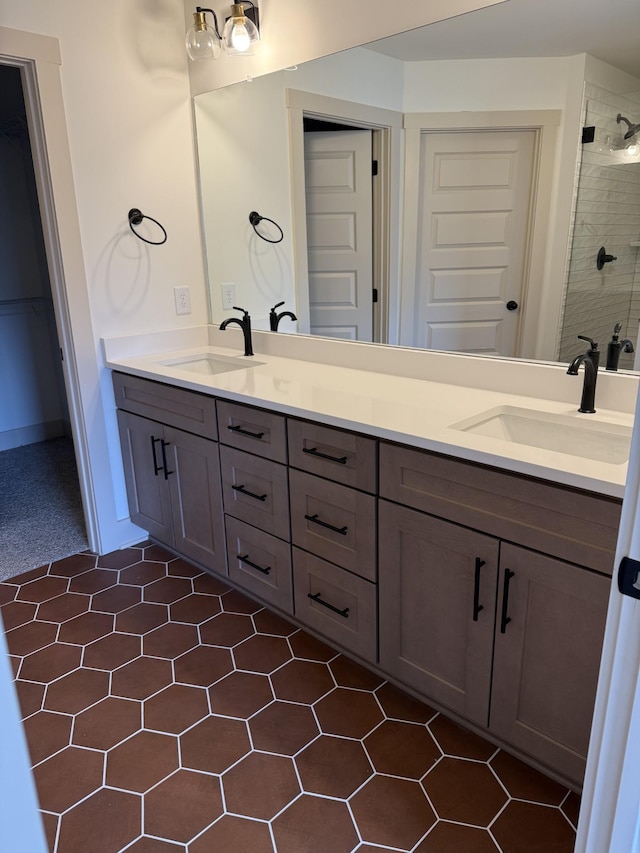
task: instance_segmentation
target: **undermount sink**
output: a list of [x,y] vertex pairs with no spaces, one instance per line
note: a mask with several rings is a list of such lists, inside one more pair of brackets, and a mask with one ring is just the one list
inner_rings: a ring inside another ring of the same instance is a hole
[[240,356],[236,357],[228,357],[206,353],[198,353],[164,360],[157,362],[160,364],[203,375],[215,375],[237,370],[242,370],[262,365],[263,363],[255,360],[251,357]]
[[500,406],[453,425],[453,429],[501,440],[612,464],[622,464],[628,461],[632,429],[626,426],[594,420],[589,416],[576,417],[549,413],[512,406]]

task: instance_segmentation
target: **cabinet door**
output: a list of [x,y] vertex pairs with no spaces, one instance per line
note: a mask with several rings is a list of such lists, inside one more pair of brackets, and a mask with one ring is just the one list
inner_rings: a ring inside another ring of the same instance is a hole
[[580,784],[583,777],[595,696],[610,584],[609,579],[554,559],[503,543],[501,550],[493,686],[491,701],[490,727],[497,735]]
[[380,618],[380,664],[385,670],[424,695],[477,723],[486,726],[488,718],[495,606],[498,541],[490,537],[391,503],[380,500],[379,614]]
[[223,522],[220,467],[217,443],[172,427],[165,427],[165,454],[169,468],[168,484],[171,496],[175,548],[184,555],[221,574],[226,574],[226,565]]
[[126,487],[131,520],[165,544],[174,545],[170,496],[164,474],[161,445],[164,435],[164,427],[158,423],[118,409],[117,415],[123,459]]

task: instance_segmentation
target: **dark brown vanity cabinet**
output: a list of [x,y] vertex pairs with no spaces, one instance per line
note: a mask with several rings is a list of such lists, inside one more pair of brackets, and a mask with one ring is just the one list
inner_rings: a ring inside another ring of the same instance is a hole
[[[603,638],[610,578],[591,569],[612,566],[620,502],[385,443],[380,450],[380,494],[396,499],[401,495],[411,508],[380,499],[379,611],[380,667],[420,693],[494,733],[497,737],[579,784],[583,776]],[[504,540],[515,535],[533,546],[546,547],[552,556]],[[583,536],[587,525],[597,526],[598,545],[585,544]],[[557,558],[556,554],[577,554],[585,563],[578,566]],[[482,532],[463,526],[473,519]],[[572,552],[571,540],[581,543]]]
[[226,567],[220,486],[220,471],[217,441],[173,426],[169,422],[184,424],[195,431],[216,434],[212,411],[213,401],[203,395],[116,373],[114,377],[114,387],[119,408],[117,413],[128,501],[132,520],[160,541],[204,566],[225,575]]

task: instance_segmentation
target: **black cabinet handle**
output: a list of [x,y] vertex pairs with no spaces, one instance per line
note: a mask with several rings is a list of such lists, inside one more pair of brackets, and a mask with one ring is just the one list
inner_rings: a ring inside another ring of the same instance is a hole
[[344,618],[349,618],[349,612],[350,608],[348,607],[341,610],[328,602],[322,600],[320,591],[315,594],[308,593],[307,597],[312,600]]
[[246,489],[243,485],[238,485],[234,484],[230,487],[234,490],[246,496],[250,497],[254,499],[262,502],[266,501],[268,494],[258,495]]
[[315,448],[303,448],[301,452],[330,461],[341,464],[347,464],[347,456],[339,457],[335,457],[329,454],[324,453],[318,450],[314,447]]
[[485,608],[479,603],[480,583],[480,576],[481,568],[487,563],[480,558],[476,558],[475,563],[474,595],[473,608],[473,621],[477,622],[479,613]]
[[511,619],[508,615],[508,609],[509,587],[511,578],[513,578],[515,573],[509,569],[505,569],[504,573],[503,590],[503,595],[500,632],[505,635],[506,631],[506,628]]
[[155,438],[152,434],[150,437],[151,441],[152,452],[154,471],[155,477],[162,470],[162,466],[159,466],[157,462],[156,450],[155,446],[157,442],[161,442],[161,439]]
[[348,530],[348,526],[344,526],[339,528],[329,523],[325,522],[318,518],[318,514],[315,514],[312,516],[305,514],[305,519],[341,535],[346,535]]
[[266,575],[270,573],[272,567],[262,567],[249,560],[248,555],[237,555],[237,559],[242,563]]
[[240,426],[232,425],[227,425],[229,430],[242,435],[256,439],[262,439],[266,433],[263,432],[255,433],[251,431],[247,430]]
[[166,452],[166,447],[170,446],[170,442],[166,442],[165,440],[161,440],[161,447],[163,463],[164,471],[164,476],[165,480],[168,480],[169,475],[174,473],[173,471],[168,469],[167,463]]

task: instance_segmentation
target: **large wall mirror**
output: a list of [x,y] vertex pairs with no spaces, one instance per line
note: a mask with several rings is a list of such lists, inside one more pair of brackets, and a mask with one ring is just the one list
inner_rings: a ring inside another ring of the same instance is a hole
[[[636,0],[611,0],[605,8],[584,10],[580,0],[511,0],[507,3],[197,96],[194,101],[212,323],[231,315],[222,295],[250,311],[255,327],[269,329],[269,308],[296,313],[297,321],[283,316],[279,331],[498,356],[568,360],[583,346],[575,337],[583,333],[606,344],[616,323],[622,323],[621,336],[636,340],[640,315],[640,136],[623,137],[640,120],[640,53],[630,34],[639,32],[640,14]],[[614,259],[598,270],[597,255],[602,245]],[[631,369],[634,355],[625,355],[619,365]],[[256,224],[249,221],[252,211],[264,218]]]

